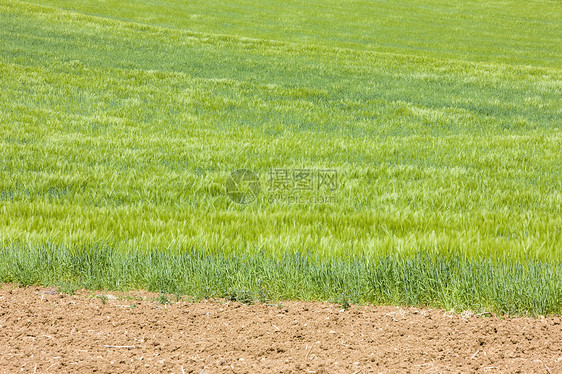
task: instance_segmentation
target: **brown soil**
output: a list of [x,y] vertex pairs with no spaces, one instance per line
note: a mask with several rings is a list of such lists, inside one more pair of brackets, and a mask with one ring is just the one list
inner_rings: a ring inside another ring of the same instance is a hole
[[262,373],[267,372],[340,373],[416,373],[459,372],[562,373],[562,318],[558,316],[535,318],[501,318],[449,313],[443,310],[393,307],[353,306],[345,311],[335,304],[306,302],[284,302],[280,305],[247,305],[219,300],[195,303],[184,301],[160,304],[157,295],[145,292],[116,293],[80,291],[73,296],[61,294],[54,289],[5,285],[0,290],[0,372],[139,373]]

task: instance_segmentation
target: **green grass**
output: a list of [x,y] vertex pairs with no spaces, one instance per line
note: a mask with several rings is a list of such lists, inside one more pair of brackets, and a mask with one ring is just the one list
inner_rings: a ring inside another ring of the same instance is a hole
[[44,0],[40,3],[50,6],[113,19],[207,33],[249,37],[355,49],[477,61],[552,67],[559,68],[562,43],[562,6],[558,0],[522,1],[518,0],[498,1],[485,1],[399,0],[395,1],[377,0],[309,0],[304,7],[301,1],[277,1],[263,2],[244,0],[225,1],[177,0],[143,1],[133,0],[94,0],[79,2],[68,0]]
[[[243,298],[267,287],[273,298],[337,299],[345,291],[354,301],[419,304],[533,313],[562,312],[562,39],[562,7],[559,2],[334,2],[323,0],[307,4],[321,12],[304,11],[298,3],[139,1],[76,2],[49,0],[36,4],[12,1],[0,2],[0,226],[1,280],[28,283],[43,283],[106,288],[146,287],[161,292],[203,294],[207,289],[226,297]],[[329,168],[338,170],[339,185],[332,204],[317,205],[269,203],[266,176],[271,168]],[[243,168],[255,171],[262,180],[263,194],[252,204],[236,205],[225,195],[225,183],[230,172]],[[64,270],[67,259],[82,248],[98,248],[83,268]],[[209,268],[208,279],[191,265],[195,260]],[[141,278],[148,265],[158,281]],[[240,279],[222,278],[228,271]]]
[[141,288],[160,293],[158,302],[164,304],[171,302],[167,294],[190,295],[198,299],[220,297],[245,303],[290,299],[327,300],[341,303],[344,307],[350,303],[364,303],[437,306],[451,310],[493,311],[510,314],[546,314],[559,312],[562,301],[562,267],[534,260],[523,264],[512,261],[499,261],[469,258],[459,255],[444,257],[427,253],[406,256],[397,254],[367,258],[351,254],[344,257],[329,256],[321,259],[298,253],[273,256],[263,253],[240,253],[228,255],[221,251],[136,251],[126,252],[100,246],[70,250],[54,245],[32,247],[5,246],[0,249],[0,282],[18,282],[24,285],[38,284],[58,286],[60,291],[72,293],[79,288],[125,290]]

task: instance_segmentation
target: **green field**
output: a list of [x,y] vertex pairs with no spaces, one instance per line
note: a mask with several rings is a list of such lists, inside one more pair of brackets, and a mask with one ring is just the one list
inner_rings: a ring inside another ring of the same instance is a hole
[[[255,300],[300,299],[440,306],[444,308],[539,314],[562,312],[562,3],[558,1],[356,1],[264,2],[253,1],[107,0],[92,1],[46,0],[39,3],[0,0],[0,281],[78,287],[124,289],[138,288],[203,297],[216,296]],[[335,170],[338,184],[329,194],[330,202],[321,204],[270,200],[275,193],[270,171]],[[254,170],[262,187],[256,201],[246,204],[234,203],[224,190],[230,173],[238,169]]]

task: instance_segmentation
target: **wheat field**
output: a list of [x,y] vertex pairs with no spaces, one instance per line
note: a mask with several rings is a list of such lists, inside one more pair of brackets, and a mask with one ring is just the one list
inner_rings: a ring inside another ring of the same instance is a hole
[[[0,281],[77,288],[145,289],[200,297],[248,295],[257,299],[303,299],[439,306],[454,309],[493,310],[509,313],[557,313],[562,309],[562,4],[557,1],[330,1],[294,2],[141,0],[80,2],[47,0],[40,3],[1,0],[0,9]],[[252,170],[260,188],[253,201],[243,204],[233,200],[225,187],[235,170]],[[320,178],[321,171],[330,171],[338,180],[328,188],[297,189],[293,184],[287,198],[279,198],[279,175]]]

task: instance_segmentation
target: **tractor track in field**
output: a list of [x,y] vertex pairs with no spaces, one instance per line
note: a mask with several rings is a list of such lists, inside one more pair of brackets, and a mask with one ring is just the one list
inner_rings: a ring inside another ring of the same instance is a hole
[[457,314],[437,309],[382,306],[352,306],[344,312],[338,304],[314,302],[284,302],[273,305],[264,304],[248,305],[222,300],[197,302],[179,301],[170,296],[171,304],[162,304],[167,300],[157,294],[141,291],[123,293],[81,290],[72,295],[63,294],[52,288],[24,287],[8,284],[0,287],[0,373],[7,373],[234,373],[437,373],[441,372],[516,373],[562,373],[562,316],[512,318],[464,313]]

